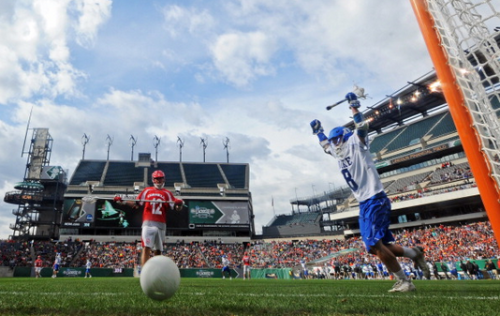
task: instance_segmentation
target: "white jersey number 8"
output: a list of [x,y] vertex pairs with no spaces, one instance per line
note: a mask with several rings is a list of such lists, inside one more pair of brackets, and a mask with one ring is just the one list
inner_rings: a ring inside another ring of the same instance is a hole
[[342,171],[341,171],[344,178],[349,187],[354,191],[357,191],[358,187],[357,183],[353,180],[352,176],[348,170],[346,169],[342,169]]

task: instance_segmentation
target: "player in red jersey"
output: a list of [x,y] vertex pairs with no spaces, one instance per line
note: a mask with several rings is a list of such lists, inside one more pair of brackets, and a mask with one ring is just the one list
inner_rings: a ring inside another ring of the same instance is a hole
[[114,197],[114,201],[118,203],[124,203],[136,209],[143,205],[143,218],[141,239],[143,250],[141,256],[141,267],[145,264],[150,257],[152,249],[155,255],[160,255],[163,249],[163,245],[165,237],[166,227],[166,213],[170,210],[174,209],[178,211],[182,210],[183,204],[183,200],[175,198],[172,192],[164,188],[165,180],[165,174],[162,170],[157,170],[152,173],[152,179],[154,186],[145,188],[138,196],[136,201],[125,201],[119,196]]
[[243,258],[242,257],[243,267],[243,279],[247,279],[246,278],[250,279],[251,273],[251,260],[249,254],[248,256],[248,252],[245,252]]
[[41,271],[43,267],[43,259],[42,261],[41,256],[38,256],[34,263],[35,270],[35,274],[36,278],[42,277],[41,276]]

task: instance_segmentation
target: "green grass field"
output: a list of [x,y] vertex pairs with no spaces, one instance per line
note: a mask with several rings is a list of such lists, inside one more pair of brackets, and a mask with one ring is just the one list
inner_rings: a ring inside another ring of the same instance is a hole
[[392,287],[393,281],[368,280],[276,280],[262,279],[258,280],[182,279],[180,288],[172,299],[161,302],[154,301],[143,295],[137,278],[41,278],[2,278],[0,282],[0,315],[89,315],[93,316],[104,315],[277,315],[430,315],[458,315],[462,316],[475,315],[498,315],[500,311],[500,281],[485,280],[475,281],[414,281],[418,291],[411,293],[386,293]]

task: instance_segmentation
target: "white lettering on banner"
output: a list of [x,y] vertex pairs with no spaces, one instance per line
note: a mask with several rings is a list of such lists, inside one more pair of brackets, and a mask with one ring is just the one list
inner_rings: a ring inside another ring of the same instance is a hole
[[209,278],[213,277],[214,273],[213,271],[201,270],[200,270],[196,272],[196,274],[198,277],[205,278]]
[[67,269],[63,271],[62,274],[69,277],[74,277],[82,275],[82,271],[78,270],[71,269]]

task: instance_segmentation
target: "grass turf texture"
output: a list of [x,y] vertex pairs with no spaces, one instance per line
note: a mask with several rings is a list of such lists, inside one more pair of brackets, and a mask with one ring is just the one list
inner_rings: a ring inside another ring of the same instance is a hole
[[143,294],[137,278],[114,278],[59,278],[55,279],[47,278],[0,278],[0,315],[69,315],[73,316],[88,315],[249,315],[417,315],[497,315],[500,309],[500,281],[487,280],[473,281],[414,281],[418,291],[410,293],[387,293],[394,281],[362,280],[244,280],[196,279],[186,278],[182,279],[180,288],[171,299],[161,302],[153,301]]

